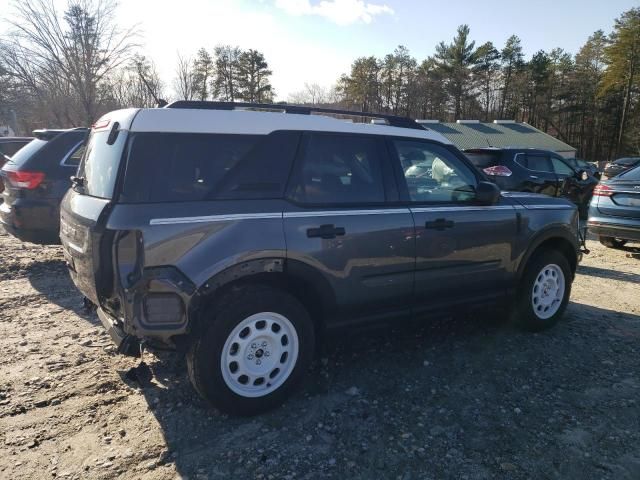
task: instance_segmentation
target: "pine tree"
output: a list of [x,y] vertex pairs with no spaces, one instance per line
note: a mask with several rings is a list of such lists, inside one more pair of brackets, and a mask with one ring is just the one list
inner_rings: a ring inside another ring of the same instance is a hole
[[199,100],[204,101],[209,99],[211,95],[209,86],[214,75],[214,62],[207,50],[201,47],[197,52],[193,67],[193,83],[194,97]]
[[445,72],[447,89],[452,97],[454,109],[454,118],[459,119],[463,114],[463,103],[468,95],[471,87],[471,74],[473,69],[477,63],[477,59],[474,41],[469,42],[469,36],[470,30],[468,25],[462,25],[457,28],[457,33],[452,42],[448,45],[441,41],[436,47],[436,53],[435,57],[440,68]]
[[622,109],[619,121],[616,145],[616,153],[620,152],[624,137],[630,111],[636,96],[634,90],[638,81],[638,69],[640,65],[640,8],[634,8],[625,12],[616,20],[613,32],[610,37],[611,43],[605,50],[605,56],[608,67],[603,79],[602,91],[621,90],[623,95]]
[[261,103],[272,102],[274,94],[270,79],[272,73],[263,54],[256,50],[251,49],[240,53],[238,60],[238,65],[237,98],[249,102],[256,102]]

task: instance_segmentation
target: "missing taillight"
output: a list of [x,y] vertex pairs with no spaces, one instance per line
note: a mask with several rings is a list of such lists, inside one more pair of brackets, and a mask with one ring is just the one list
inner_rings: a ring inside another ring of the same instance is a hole
[[8,181],[12,187],[31,190],[36,188],[41,185],[45,178],[45,174],[43,172],[25,171],[7,171],[6,173]]

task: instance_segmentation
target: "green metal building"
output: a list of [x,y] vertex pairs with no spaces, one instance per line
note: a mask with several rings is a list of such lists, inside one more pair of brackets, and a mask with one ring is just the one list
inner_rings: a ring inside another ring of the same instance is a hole
[[537,129],[528,124],[507,120],[497,120],[492,123],[483,123],[477,120],[459,120],[455,123],[442,123],[438,121],[426,120],[418,120],[424,127],[440,133],[462,150],[466,149],[486,147],[516,147],[535,148],[554,151],[566,158],[572,158],[576,156],[576,149],[552,136]]

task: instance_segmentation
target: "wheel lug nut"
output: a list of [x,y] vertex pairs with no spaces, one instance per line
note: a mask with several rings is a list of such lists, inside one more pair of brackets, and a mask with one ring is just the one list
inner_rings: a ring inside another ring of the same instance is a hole
[[249,354],[247,358],[250,360],[252,360],[254,358],[253,354]]
[[256,362],[257,365],[260,365],[261,364],[261,360],[259,359],[257,359]]
[[255,349],[257,347],[256,343],[252,343],[251,346],[252,349]]
[[265,354],[264,355],[268,357],[269,355],[270,357],[270,352],[269,351],[265,351]]
[[265,341],[262,342],[262,347],[266,347],[267,346],[267,342]]

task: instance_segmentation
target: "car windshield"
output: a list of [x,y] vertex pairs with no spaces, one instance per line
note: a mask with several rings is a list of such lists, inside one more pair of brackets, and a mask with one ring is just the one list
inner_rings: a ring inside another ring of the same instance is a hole
[[6,165],[12,168],[19,167],[22,165],[45,145],[48,141],[39,139],[34,139],[25,146],[19,150],[16,154],[9,158]]
[[633,181],[640,181],[640,166],[638,166],[619,175],[617,178],[620,179],[628,180]]

